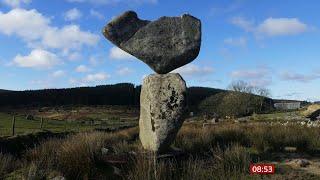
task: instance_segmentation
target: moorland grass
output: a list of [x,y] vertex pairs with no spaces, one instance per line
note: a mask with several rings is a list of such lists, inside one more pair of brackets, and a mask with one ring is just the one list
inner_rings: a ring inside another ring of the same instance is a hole
[[[168,159],[160,159],[155,162],[152,155],[143,151],[140,143],[138,139],[138,128],[133,128],[113,133],[92,132],[75,134],[63,139],[52,139],[44,142],[32,149],[27,150],[24,156],[18,159],[9,155],[5,155],[1,154],[0,171],[1,178],[17,177],[26,179],[31,176],[36,179],[43,179],[58,174],[70,179],[152,179],[255,179],[259,177],[249,175],[249,163],[261,160],[268,160],[269,155],[275,152],[284,152],[284,147],[288,146],[296,147],[298,151],[311,154],[318,150],[320,146],[318,141],[320,134],[319,128],[309,128],[298,126],[275,126],[236,124],[224,124],[211,127],[203,128],[198,124],[185,124],[179,132],[173,145],[185,152],[185,156]],[[107,157],[116,160],[121,163],[115,165],[106,160]],[[109,150],[107,155],[101,153],[101,148],[105,148]],[[13,162],[13,166],[10,166],[8,162]],[[283,178],[278,174],[279,179]]]

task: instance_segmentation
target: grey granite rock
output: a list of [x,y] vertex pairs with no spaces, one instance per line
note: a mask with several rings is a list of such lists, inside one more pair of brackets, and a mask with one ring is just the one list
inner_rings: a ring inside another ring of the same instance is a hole
[[116,45],[121,48],[121,43],[128,41],[138,30],[149,23],[151,21],[145,21],[138,18],[136,13],[132,11],[128,11],[115,18],[104,27],[103,32],[104,36],[110,41]]
[[143,61],[148,65],[156,72],[160,74],[164,74],[191,62],[198,56],[201,44],[201,24],[200,20],[190,15],[185,14],[180,17],[162,17],[157,20],[152,22],[139,19],[134,11],[128,11],[116,18],[106,25],[103,31],[104,36],[113,43],[123,50]]
[[156,152],[163,152],[169,148],[171,144],[174,140],[178,131],[182,125],[184,120],[184,116],[186,105],[186,90],[187,90],[185,82],[179,74],[173,73],[163,75],[157,74],[153,74],[146,77],[143,82],[140,99],[140,115],[139,124],[140,132],[139,136],[142,144],[145,149]]

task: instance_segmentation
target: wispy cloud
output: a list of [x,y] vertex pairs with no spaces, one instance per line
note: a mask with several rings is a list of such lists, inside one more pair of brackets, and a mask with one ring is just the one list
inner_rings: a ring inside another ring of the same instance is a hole
[[234,38],[231,37],[229,38],[224,39],[224,43],[228,45],[236,46],[241,47],[246,47],[247,43],[247,39],[244,37],[242,37]]
[[58,71],[54,71],[51,76],[54,78],[58,78],[62,77],[66,75],[65,71],[61,70],[56,70]]
[[93,18],[94,17],[98,19],[103,19],[104,18],[103,14],[93,9],[90,10],[90,14]]
[[237,70],[230,73],[232,74],[230,74],[233,79],[238,79],[247,81],[250,85],[258,87],[262,87],[270,85],[272,82],[271,69],[267,67],[257,67],[259,68],[243,70]]
[[239,27],[248,32],[251,32],[255,30],[254,23],[252,20],[249,20],[242,17],[233,17],[230,22],[235,25]]
[[53,88],[53,84],[50,80],[46,79],[47,80],[32,80],[28,83],[34,87],[43,88]]
[[77,61],[83,58],[81,53],[79,52],[73,52],[69,53],[71,52],[66,52],[66,54],[63,54],[69,59],[67,60],[73,61]]
[[98,72],[100,73],[88,74],[84,79],[83,77],[83,82],[89,82],[87,83],[98,82],[102,82],[110,78],[110,75],[106,73],[102,72]]
[[134,72],[133,70],[127,67],[123,67],[123,68],[118,69],[116,73],[121,76],[125,76],[130,74]]
[[309,82],[320,78],[320,74],[313,73],[311,74],[303,74],[294,72],[290,72],[286,71],[288,72],[283,72],[280,76],[282,80],[289,81],[294,81],[298,82],[307,83]]
[[112,47],[109,52],[109,57],[110,59],[119,60],[126,60],[134,58],[133,56],[128,53],[117,47]]
[[24,4],[28,4],[32,2],[32,0],[2,0],[2,3],[13,8],[16,8],[22,6]]
[[212,67],[204,66],[200,66],[193,64],[190,64],[183,66],[173,71],[175,73],[179,73],[185,76],[202,76],[210,74],[214,72],[214,69]]
[[224,6],[219,5],[215,5],[211,8],[210,13],[210,15],[220,15],[228,13],[231,13],[235,11],[240,9],[243,5],[243,0],[236,0],[232,2],[231,2]]
[[235,17],[231,19],[231,23],[239,27],[248,32],[252,32],[253,33],[257,36],[263,37],[282,36],[295,35],[300,34],[307,31],[310,27],[306,24],[302,22],[297,18],[273,18],[271,17],[266,19],[262,22],[258,24],[255,24],[254,21],[246,19],[242,17]]
[[101,54],[96,54],[92,55],[89,57],[89,61],[90,65],[95,66],[96,66],[103,63],[108,57],[108,54],[106,53],[99,53]]
[[81,18],[82,16],[81,10],[80,12],[77,8],[73,8],[73,9],[68,10],[64,15],[65,20],[69,21],[73,21]]
[[256,69],[242,70],[238,70],[234,71],[231,73],[231,77],[236,78],[246,78],[251,79],[264,77],[269,75],[270,70],[267,68],[258,68]]
[[76,67],[75,71],[81,73],[85,73],[90,71],[92,69],[89,68],[85,65],[80,65]]
[[77,3],[89,3],[97,5],[101,5],[118,4],[123,3],[140,4],[148,3],[151,4],[155,4],[159,1],[157,0],[67,0],[68,2]]
[[107,81],[111,76],[108,74],[104,72],[96,72],[98,73],[94,73],[88,74],[82,78],[71,78],[69,79],[69,83],[74,86],[87,86],[92,85],[98,83],[106,83],[106,79]]

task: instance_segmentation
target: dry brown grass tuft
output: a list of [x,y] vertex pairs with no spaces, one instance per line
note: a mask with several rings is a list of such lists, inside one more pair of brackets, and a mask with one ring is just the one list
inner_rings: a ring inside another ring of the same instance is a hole
[[[49,172],[53,170],[56,170],[60,172],[67,178],[74,179],[78,179],[83,177],[87,177],[89,178],[95,175],[98,170],[96,168],[96,164],[101,158],[101,148],[109,148],[107,149],[114,148],[118,152],[126,152],[131,147],[126,143],[129,141],[137,134],[137,129],[132,128],[125,131],[120,131],[117,133],[104,133],[98,132],[84,133],[73,135],[68,138],[62,140],[60,139],[55,139],[49,140],[43,143],[39,146],[31,150],[26,153],[26,159],[34,164],[35,167],[41,167]],[[132,148],[136,147],[133,144]]]
[[250,147],[256,149],[259,153],[274,152],[282,152],[286,146],[296,147],[298,151],[310,153],[319,150],[320,144],[318,140],[320,137],[319,128],[308,128],[296,125],[285,126],[281,125],[268,126],[261,124],[251,125],[229,124],[215,126],[204,128],[196,128],[193,126],[186,126],[182,128],[177,137],[174,145],[189,152],[193,152],[195,153],[208,151],[211,146],[219,146],[221,147],[228,146],[235,143],[245,147]]
[[4,176],[9,173],[16,169],[21,167],[21,162],[11,155],[10,154],[6,154],[0,153],[0,179],[3,179]]
[[134,164],[125,177],[125,179],[139,180],[142,179],[169,179],[191,179],[195,180],[210,179],[245,179],[248,174],[248,168],[250,161],[250,157],[248,152],[243,147],[236,145],[230,145],[227,149],[223,150],[219,148],[212,149],[212,153],[204,158],[200,156],[191,156],[186,159],[163,159],[159,160],[155,163],[154,159],[152,157],[152,153],[148,156],[139,156],[135,159]]

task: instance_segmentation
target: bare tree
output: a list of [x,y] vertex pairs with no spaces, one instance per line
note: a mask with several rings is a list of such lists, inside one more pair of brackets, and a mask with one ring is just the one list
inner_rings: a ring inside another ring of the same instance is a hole
[[238,80],[240,81],[234,81],[229,85],[228,89],[232,90],[233,91],[247,93],[254,94],[265,97],[269,97],[271,95],[270,90],[264,87],[253,86],[246,82],[242,80]]
[[271,95],[270,90],[264,87],[255,87],[254,90],[254,94],[265,97],[270,97]]
[[[255,97],[255,98],[257,102],[258,100],[260,108],[259,106],[260,111],[262,111],[264,103],[265,103],[266,98],[270,96],[271,94],[269,89],[263,87],[253,86],[246,82],[241,80],[237,81],[233,81],[229,86],[229,89],[233,91],[238,92],[252,94],[259,95]],[[249,99],[251,98],[246,98]]]
[[265,98],[269,98],[271,95],[270,90],[264,87],[255,87],[254,90],[254,94],[258,95],[260,100],[260,111],[262,111],[264,102],[265,102]]
[[230,84],[228,89],[238,92],[246,93],[250,93],[252,94],[254,90],[254,87],[252,86],[248,83],[244,81],[240,80],[238,81],[234,81]]

